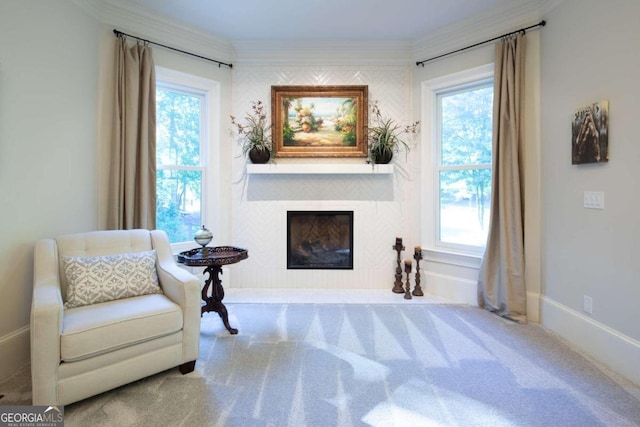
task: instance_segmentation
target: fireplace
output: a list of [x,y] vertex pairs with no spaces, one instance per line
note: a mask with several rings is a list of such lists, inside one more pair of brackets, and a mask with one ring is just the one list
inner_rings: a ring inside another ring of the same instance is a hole
[[287,269],[353,269],[353,211],[287,211]]

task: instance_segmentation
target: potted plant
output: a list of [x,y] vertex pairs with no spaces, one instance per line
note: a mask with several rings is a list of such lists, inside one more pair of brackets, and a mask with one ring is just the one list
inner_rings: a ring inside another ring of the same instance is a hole
[[251,111],[245,115],[246,124],[237,123],[235,116],[231,116],[231,123],[236,126],[237,132],[241,137],[243,155],[248,155],[252,163],[266,163],[270,160],[272,149],[272,138],[270,132],[271,126],[267,119],[263,102],[259,100],[253,101]]
[[383,117],[379,108],[377,100],[372,106],[373,124],[369,126],[368,132],[369,144],[369,153],[371,162],[375,164],[388,164],[392,159],[394,153],[398,151],[400,147],[404,148],[407,152],[411,149],[404,139],[404,135],[415,134],[418,132],[419,120],[407,126],[402,126],[396,123],[393,119]]

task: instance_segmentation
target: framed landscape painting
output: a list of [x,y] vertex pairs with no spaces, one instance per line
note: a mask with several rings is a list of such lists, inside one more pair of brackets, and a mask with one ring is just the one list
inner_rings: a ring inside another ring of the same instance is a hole
[[275,157],[367,157],[367,135],[368,86],[363,86],[272,86],[271,94],[272,110],[272,132]]

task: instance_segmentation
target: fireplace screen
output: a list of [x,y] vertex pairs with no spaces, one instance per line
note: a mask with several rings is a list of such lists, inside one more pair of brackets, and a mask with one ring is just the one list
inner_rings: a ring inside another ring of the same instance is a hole
[[287,269],[353,269],[353,211],[287,211]]

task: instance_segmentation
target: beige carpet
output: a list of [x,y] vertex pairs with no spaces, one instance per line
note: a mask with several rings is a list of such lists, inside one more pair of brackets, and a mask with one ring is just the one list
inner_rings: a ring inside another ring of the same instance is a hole
[[[175,369],[65,407],[65,426],[397,426],[638,426],[640,421],[640,390],[577,353],[556,337],[537,325],[516,325],[480,309],[460,305],[350,304],[235,304],[228,304],[231,324],[241,330],[237,336],[230,336],[214,313],[204,314],[201,332],[201,354],[194,373],[183,376]],[[24,375],[0,384],[1,404],[24,403],[31,399]]]

